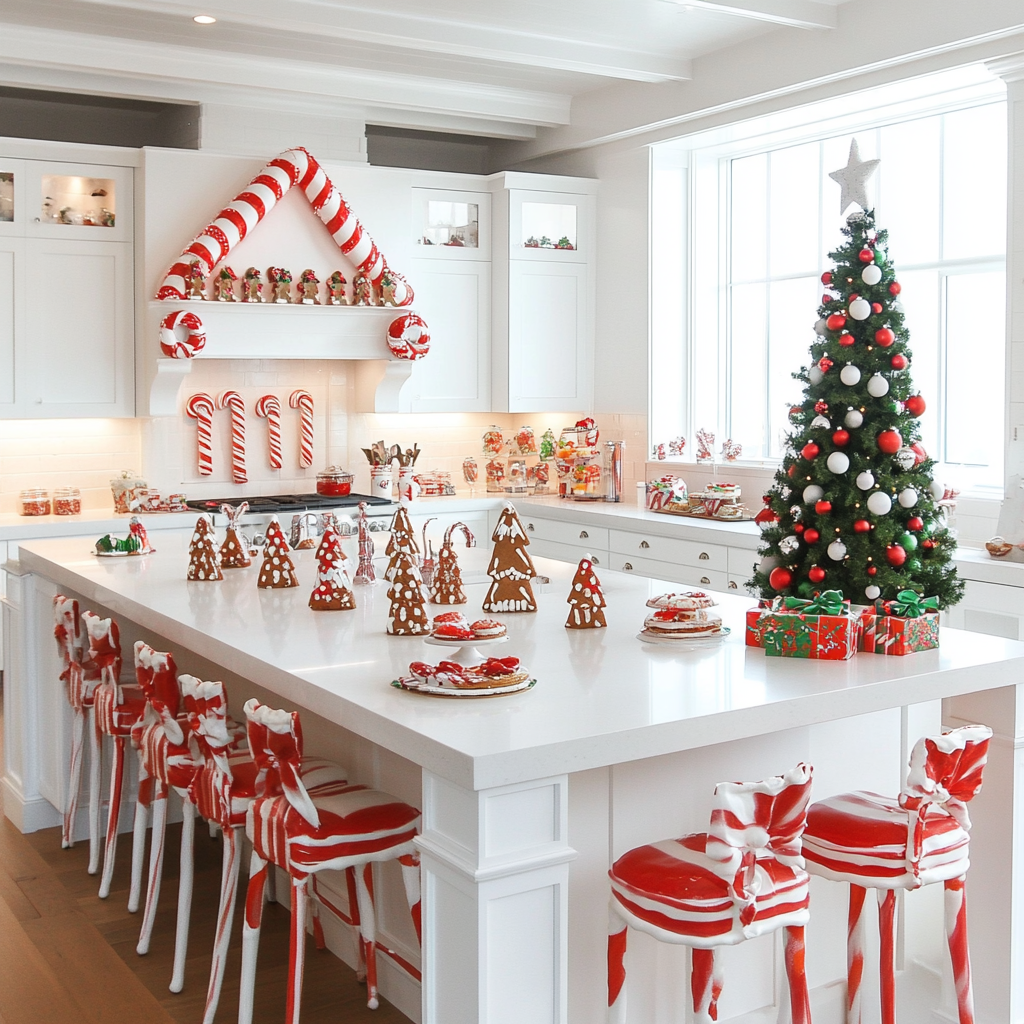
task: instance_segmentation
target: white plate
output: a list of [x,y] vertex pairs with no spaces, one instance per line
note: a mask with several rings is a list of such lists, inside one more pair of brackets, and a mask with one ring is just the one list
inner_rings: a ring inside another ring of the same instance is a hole
[[431,635],[423,639],[429,645],[450,648],[461,648],[487,646],[506,642],[508,638],[507,634],[498,637],[457,639],[438,638]]
[[457,689],[427,684],[418,685],[401,679],[392,681],[391,685],[399,689],[431,696],[459,698],[471,698],[492,697],[511,694],[530,689],[538,682],[533,678],[529,678],[519,683],[506,687]]
[[647,633],[646,630],[637,634],[637,639],[647,643],[658,645],[670,645],[682,649],[686,649],[716,645],[730,635],[731,631],[730,627],[722,627],[719,633],[710,636],[684,637],[673,637],[661,636]]

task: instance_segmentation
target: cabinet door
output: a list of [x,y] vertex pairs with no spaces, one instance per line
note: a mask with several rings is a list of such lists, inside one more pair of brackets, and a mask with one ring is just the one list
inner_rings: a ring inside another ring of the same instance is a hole
[[15,339],[18,332],[23,304],[19,301],[22,291],[22,273],[24,249],[24,240],[17,238],[0,236],[0,418],[15,413],[15,404],[18,397],[16,383],[18,366],[16,362]]
[[21,196],[24,207],[26,231],[30,237],[70,240],[132,241],[133,236],[133,168],[80,163],[62,163],[45,161],[26,161],[26,181]]
[[586,264],[511,261],[509,265],[508,328],[508,384],[510,412],[574,411],[589,408],[589,365],[591,352],[588,318],[588,273]]
[[23,236],[25,231],[26,164],[22,161],[0,157],[0,236]]
[[438,261],[417,258],[410,269],[410,280],[415,281],[415,308],[428,324],[431,341],[428,356],[415,364],[412,378],[413,396],[411,410],[415,412],[485,412],[491,409],[490,373],[491,268],[489,263],[469,260]]
[[30,238],[26,240],[25,283],[19,294],[24,297],[23,329],[16,344],[18,403],[20,415],[39,417],[104,417],[134,415],[133,358],[133,267],[131,243],[119,242]]

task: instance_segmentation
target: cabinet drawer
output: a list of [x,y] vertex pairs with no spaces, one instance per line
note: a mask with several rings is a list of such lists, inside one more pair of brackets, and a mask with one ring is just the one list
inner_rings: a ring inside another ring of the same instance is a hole
[[728,571],[731,576],[749,579],[753,574],[755,565],[760,561],[760,557],[755,550],[729,547],[728,552]]
[[541,539],[535,540],[531,539],[529,552],[532,556],[552,558],[575,563],[588,554],[595,565],[602,567],[609,565],[607,550],[584,546],[585,542],[574,544],[569,544]]
[[536,540],[546,540],[564,544],[582,545],[586,549],[590,547],[605,550],[609,548],[609,530],[606,528],[538,518],[532,518],[527,515],[522,517],[526,531],[532,543]]
[[617,553],[694,567],[704,570],[727,571],[727,548],[722,545],[708,544],[686,540],[647,535],[613,529],[609,531],[609,549]]
[[612,552],[609,555],[609,566],[614,569],[646,577],[662,579],[678,583],[724,592],[728,592],[728,576],[724,571],[707,569]]

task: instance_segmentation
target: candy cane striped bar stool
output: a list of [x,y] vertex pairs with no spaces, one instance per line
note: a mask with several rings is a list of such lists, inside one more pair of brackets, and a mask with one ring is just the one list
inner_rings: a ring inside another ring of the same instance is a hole
[[974,1016],[966,922],[965,881],[969,863],[969,833],[971,825],[966,805],[980,790],[992,731],[985,726],[968,726],[937,736],[923,737],[913,747],[906,782],[898,799],[867,792],[851,792],[814,803],[809,810],[804,846],[808,872],[850,884],[847,1013],[847,1024],[860,1024],[864,959],[864,906],[867,887],[876,889],[879,909],[881,1021],[885,1024],[895,1024],[895,891],[940,882],[944,883],[946,929],[956,987],[960,1024],[973,1024]]
[[360,785],[305,786],[299,770],[303,764],[301,730],[298,713],[272,709],[251,698],[245,705],[250,747],[260,773],[258,784],[266,793],[255,800],[247,814],[246,831],[253,848],[243,934],[239,1024],[251,1024],[264,886],[270,864],[282,868],[292,877],[291,936],[286,1021],[298,1024],[302,989],[307,898],[317,896],[313,883],[317,872],[346,870],[359,912],[348,919],[358,927],[365,965],[369,1008],[377,1009],[376,952],[379,948],[408,970],[412,968],[376,941],[371,865],[396,858],[401,863],[406,892],[418,938],[420,934],[420,899],[419,856],[413,844],[421,812],[385,793]]
[[793,1024],[810,1024],[810,1010],[804,966],[804,927],[809,918],[808,877],[800,850],[810,792],[812,768],[802,763],[782,775],[755,783],[721,783],[716,787],[709,830],[635,848],[618,859],[609,871],[612,891],[608,948],[608,999],[610,1024],[625,1024],[627,925],[660,940],[692,947],[691,988],[695,1023],[704,1024],[717,1020],[717,1002],[723,984],[716,949],[785,928],[785,959]]
[[100,670],[100,681],[94,692],[95,729],[98,737],[107,736],[112,738],[113,746],[103,867],[99,892],[100,899],[109,895],[115,862],[118,833],[118,824],[124,783],[125,747],[134,726],[142,720],[146,706],[145,695],[137,684],[123,684],[120,679],[122,657],[117,623],[111,618],[105,619],[90,611],[82,612],[81,620],[86,629],[89,647],[89,660]]

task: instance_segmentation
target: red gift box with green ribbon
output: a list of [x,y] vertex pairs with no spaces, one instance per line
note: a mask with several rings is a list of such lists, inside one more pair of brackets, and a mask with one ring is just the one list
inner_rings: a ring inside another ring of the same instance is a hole
[[760,635],[760,645],[768,656],[792,657],[819,660],[847,660],[857,652],[861,627],[860,618],[852,611],[850,602],[838,591],[826,591],[810,599],[790,597],[776,599],[770,609],[761,610],[752,631],[748,613],[748,644],[752,632]]
[[757,608],[750,608],[746,613],[745,645],[760,648],[762,644],[763,630],[762,619],[773,608],[773,601],[769,599],[760,599]]
[[937,597],[923,598],[914,591],[900,591],[894,600],[876,602],[875,606],[864,609],[861,614],[861,631],[860,650],[871,653],[899,656],[937,648],[939,644],[939,615]]

